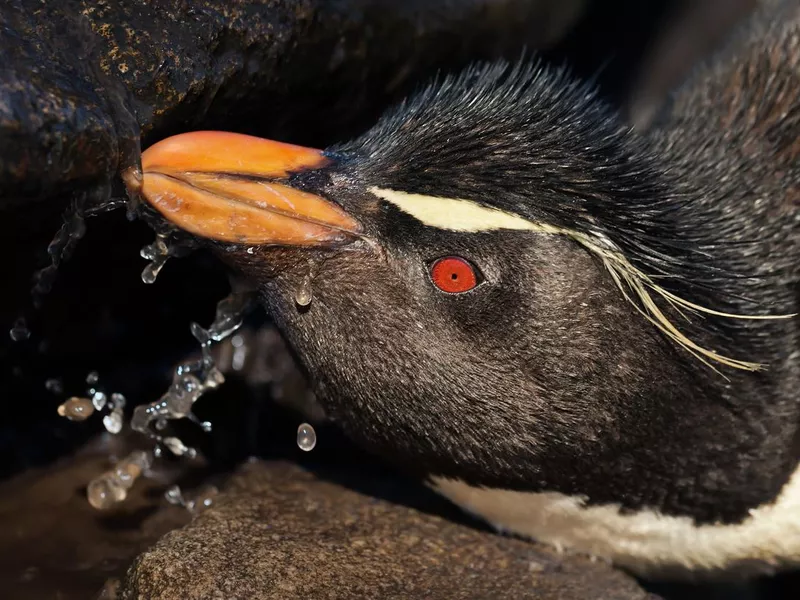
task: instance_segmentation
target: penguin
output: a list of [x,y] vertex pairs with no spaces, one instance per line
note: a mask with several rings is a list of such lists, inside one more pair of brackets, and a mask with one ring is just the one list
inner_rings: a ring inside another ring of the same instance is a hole
[[231,132],[197,131],[166,138],[142,153],[142,174],[127,173],[128,189],[170,224],[204,241],[227,263],[254,283],[264,305],[310,375],[328,417],[364,449],[421,476],[439,493],[500,531],[603,558],[644,577],[750,577],[800,565],[800,213],[800,2],[766,3],[727,48],[706,62],[674,93],[654,127],[643,131],[629,126],[585,83],[536,59],[480,64],[437,79],[379,119],[369,132],[323,151]]

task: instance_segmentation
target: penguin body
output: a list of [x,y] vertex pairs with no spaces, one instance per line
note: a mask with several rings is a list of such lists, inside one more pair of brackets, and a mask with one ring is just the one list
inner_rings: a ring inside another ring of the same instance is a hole
[[[653,131],[633,132],[599,101],[591,89],[537,63],[486,65],[440,80],[389,113],[358,140],[321,152],[236,135],[204,132],[173,137],[143,153],[144,183],[135,190],[172,223],[210,241],[224,259],[258,284],[263,303],[312,376],[328,416],[364,448],[422,476],[448,498],[502,530],[610,559],[643,575],[756,574],[800,563],[800,331],[797,317],[800,288],[800,3],[791,1],[765,7],[732,47],[695,73]],[[312,304],[297,305],[297,289],[311,283]]]

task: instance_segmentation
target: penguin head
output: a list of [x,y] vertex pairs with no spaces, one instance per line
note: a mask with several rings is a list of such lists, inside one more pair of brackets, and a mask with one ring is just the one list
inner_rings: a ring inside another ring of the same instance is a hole
[[[698,442],[706,434],[686,422],[708,422],[717,411],[711,386],[715,368],[739,371],[755,367],[729,355],[711,317],[701,326],[682,321],[683,313],[709,305],[724,313],[727,301],[708,285],[720,268],[690,241],[705,224],[696,221],[691,232],[677,215],[682,199],[668,170],[659,168],[650,143],[621,124],[589,88],[539,64],[492,64],[439,80],[384,116],[370,131],[354,141],[320,151],[230,133],[196,132],[169,138],[144,152],[142,196],[171,223],[208,241],[224,260],[257,284],[263,303],[314,379],[317,393],[331,419],[367,448],[412,469],[481,486],[558,491],[627,504],[664,504],[664,499],[648,496],[652,477],[677,480],[708,462],[709,447]],[[677,468],[671,453],[684,446],[684,457]],[[700,497],[695,514],[710,514]],[[626,488],[632,472],[645,479]]]

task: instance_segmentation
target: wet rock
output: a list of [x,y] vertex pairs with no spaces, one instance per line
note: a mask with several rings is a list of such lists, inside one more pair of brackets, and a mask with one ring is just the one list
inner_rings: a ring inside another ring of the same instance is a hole
[[[134,562],[119,592],[121,598],[201,599],[216,598],[302,599],[311,598],[385,598],[510,599],[535,598],[539,600],[652,599],[632,579],[604,564],[584,558],[557,554],[554,550],[511,538],[503,537],[443,518],[435,514],[447,509],[443,501],[421,489],[409,490],[408,482],[350,476],[346,486],[335,482],[336,474],[321,477],[284,462],[250,462],[231,478],[223,495],[189,525],[166,536]],[[369,493],[352,488],[368,487]]]
[[24,197],[45,197],[110,182],[120,169],[138,164],[140,130],[147,143],[182,130],[220,127],[302,143],[330,143],[371,122],[389,101],[397,99],[434,69],[457,67],[470,60],[507,55],[516,57],[523,46],[539,48],[558,38],[579,14],[584,0],[476,0],[464,1],[302,0],[156,0],[151,2],[62,0],[58,2],[6,0],[0,8],[0,140],[0,208]]

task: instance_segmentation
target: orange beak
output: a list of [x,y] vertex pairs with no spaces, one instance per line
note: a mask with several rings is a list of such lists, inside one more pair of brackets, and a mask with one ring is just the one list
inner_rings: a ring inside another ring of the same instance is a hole
[[168,138],[152,146],[142,154],[142,180],[136,183],[129,175],[126,180],[150,205],[175,226],[197,236],[222,242],[256,245],[326,246],[352,239],[361,229],[360,225],[335,204],[319,196],[289,187],[284,180],[291,174],[325,166],[331,162],[321,151],[234,133],[206,131],[183,134]]

